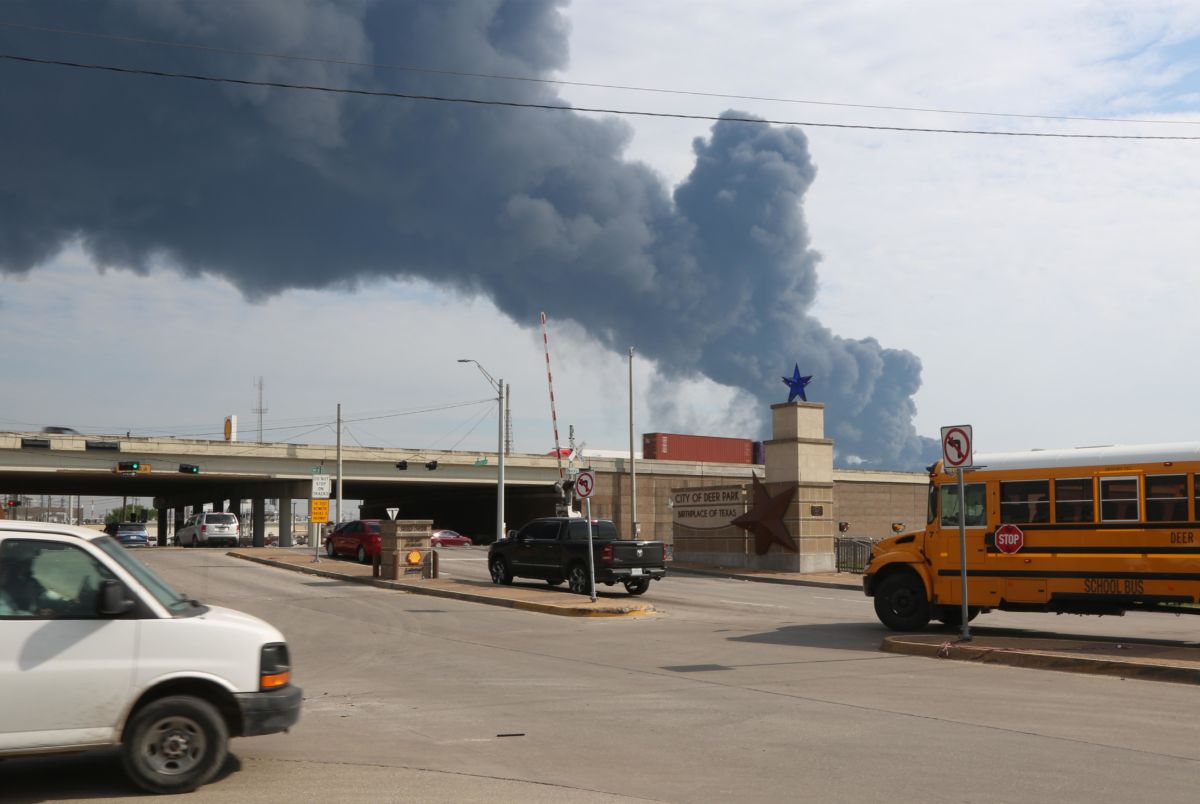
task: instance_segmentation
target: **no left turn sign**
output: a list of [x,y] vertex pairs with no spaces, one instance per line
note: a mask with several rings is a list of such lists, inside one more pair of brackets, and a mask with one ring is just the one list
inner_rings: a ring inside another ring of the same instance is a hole
[[585,471],[580,472],[575,482],[575,492],[582,498],[587,498],[592,495],[595,485],[595,479],[593,471]]
[[968,425],[961,425],[941,428],[941,436],[944,466],[948,468],[964,468],[973,466],[973,446],[972,427]]

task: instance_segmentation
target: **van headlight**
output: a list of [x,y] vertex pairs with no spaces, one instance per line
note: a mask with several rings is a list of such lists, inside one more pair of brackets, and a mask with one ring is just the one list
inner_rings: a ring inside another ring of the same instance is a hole
[[290,656],[286,643],[268,643],[262,647],[260,654],[260,691],[267,691],[284,687],[290,682]]

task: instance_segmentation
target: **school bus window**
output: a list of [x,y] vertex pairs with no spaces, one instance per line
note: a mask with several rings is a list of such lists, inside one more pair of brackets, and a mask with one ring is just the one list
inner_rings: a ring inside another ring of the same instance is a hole
[[928,500],[927,525],[935,522],[937,518],[937,487],[931,483],[929,487]]
[[1076,478],[1072,479],[1059,479],[1055,481],[1055,521],[1061,523],[1081,523],[1094,521],[1094,500],[1093,483],[1091,478]]
[[1101,517],[1102,521],[1139,521],[1138,494],[1138,477],[1113,477],[1100,479]]
[[[978,527],[986,525],[986,484],[979,483],[965,485],[966,507],[965,523],[967,527]],[[957,528],[959,524],[959,511],[958,488],[956,484],[948,484],[940,486],[941,527],[946,528]]]
[[1187,490],[1186,475],[1146,476],[1146,521],[1161,522],[1187,521]]
[[1042,481],[1012,481],[1000,483],[1000,499],[1001,521],[1005,523],[1046,523],[1050,522],[1049,480]]

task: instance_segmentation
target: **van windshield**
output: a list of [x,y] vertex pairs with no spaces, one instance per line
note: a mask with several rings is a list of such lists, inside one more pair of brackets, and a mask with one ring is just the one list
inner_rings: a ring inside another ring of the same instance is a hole
[[174,614],[189,613],[196,605],[174,590],[160,577],[140,561],[132,557],[128,551],[109,536],[103,536],[92,542],[130,574],[146,589],[151,593],[158,602]]

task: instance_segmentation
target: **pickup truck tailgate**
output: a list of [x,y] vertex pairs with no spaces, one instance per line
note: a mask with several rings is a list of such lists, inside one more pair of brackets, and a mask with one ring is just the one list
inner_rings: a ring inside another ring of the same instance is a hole
[[610,566],[614,569],[652,567],[663,567],[665,563],[663,555],[663,543],[659,541],[626,541],[618,540],[611,542],[613,555]]

